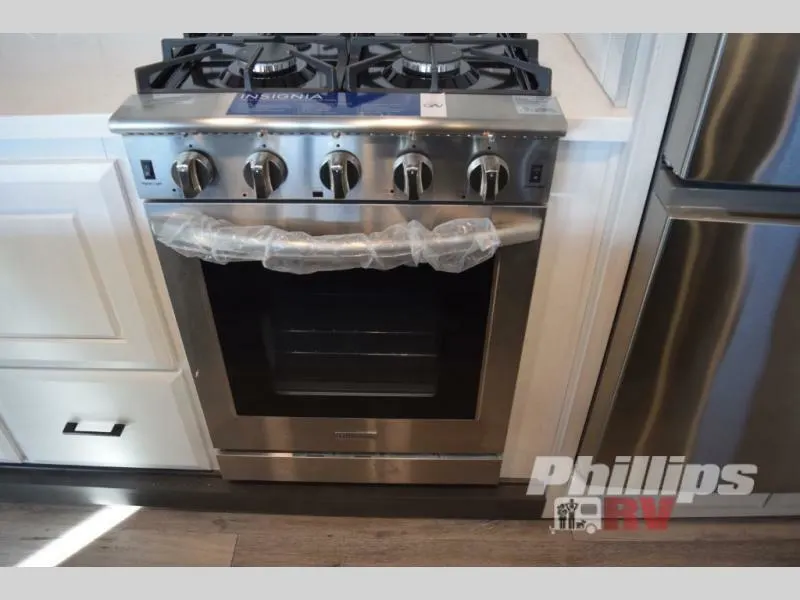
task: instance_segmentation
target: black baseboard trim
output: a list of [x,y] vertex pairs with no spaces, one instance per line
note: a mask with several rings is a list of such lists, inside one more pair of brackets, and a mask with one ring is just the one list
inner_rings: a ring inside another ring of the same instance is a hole
[[501,520],[510,519],[540,519],[544,506],[544,497],[526,496],[526,484],[504,483],[497,486],[440,486],[268,483],[245,483],[224,481],[217,474],[180,471],[160,471],[15,465],[0,467],[0,502],[85,505],[126,504],[145,507],[190,510],[298,515],[425,518],[455,518]]

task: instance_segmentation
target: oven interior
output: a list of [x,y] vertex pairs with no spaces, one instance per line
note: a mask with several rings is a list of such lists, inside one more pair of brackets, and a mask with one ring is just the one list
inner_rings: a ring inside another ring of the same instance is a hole
[[427,266],[402,267],[386,271],[363,269],[297,275],[267,270],[259,262],[243,262],[224,265],[202,262],[204,277],[237,413],[241,415],[302,417],[408,419],[475,419],[495,268],[496,258],[458,274],[439,272]]

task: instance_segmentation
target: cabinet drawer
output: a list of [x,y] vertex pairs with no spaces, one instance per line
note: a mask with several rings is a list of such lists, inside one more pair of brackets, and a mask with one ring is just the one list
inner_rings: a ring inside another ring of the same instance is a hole
[[25,462],[95,466],[208,469],[209,465],[196,422],[191,411],[186,384],[179,373],[166,372],[13,370],[0,370],[0,412],[11,434],[23,453]]

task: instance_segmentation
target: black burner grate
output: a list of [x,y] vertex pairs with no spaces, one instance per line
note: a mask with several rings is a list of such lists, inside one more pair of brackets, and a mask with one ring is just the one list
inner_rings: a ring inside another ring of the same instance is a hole
[[182,37],[162,40],[163,61],[137,68],[135,72],[138,93],[183,92],[231,92],[300,91],[326,93],[338,91],[367,92],[439,92],[473,94],[551,95],[551,70],[538,64],[538,40],[528,40],[524,34],[273,34],[187,33]]
[[182,91],[201,92],[236,91],[251,92],[300,89],[311,92],[332,92],[340,89],[341,73],[347,62],[347,39],[340,36],[269,34],[236,35],[228,34],[186,34],[185,38],[170,38],[162,41],[163,61],[137,68],[135,74],[138,93],[152,93]]
[[[412,90],[434,92],[489,94],[516,94],[549,95],[551,91],[551,71],[538,63],[538,41],[516,37],[512,34],[481,34],[458,36],[434,34],[414,35],[356,37],[350,40],[349,63],[345,70],[344,87],[349,91],[391,92]],[[459,56],[457,60],[453,58],[455,50]],[[421,56],[427,56],[427,60],[420,61]]]

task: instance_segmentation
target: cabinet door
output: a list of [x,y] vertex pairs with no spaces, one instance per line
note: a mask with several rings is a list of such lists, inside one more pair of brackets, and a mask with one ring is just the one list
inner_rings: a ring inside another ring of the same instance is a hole
[[0,369],[0,414],[24,457],[24,462],[35,463],[118,467],[208,469],[209,465],[197,423],[190,407],[187,384],[180,372],[114,370]]
[[0,363],[9,366],[68,366],[134,368],[173,368],[172,352],[118,173],[113,161],[82,161],[0,163]]

